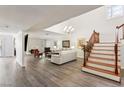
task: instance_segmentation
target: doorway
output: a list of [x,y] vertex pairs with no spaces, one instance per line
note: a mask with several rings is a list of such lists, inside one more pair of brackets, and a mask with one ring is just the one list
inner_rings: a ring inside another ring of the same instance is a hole
[[13,57],[14,55],[14,40],[13,35],[4,34],[0,34],[0,56],[1,58],[8,57]]

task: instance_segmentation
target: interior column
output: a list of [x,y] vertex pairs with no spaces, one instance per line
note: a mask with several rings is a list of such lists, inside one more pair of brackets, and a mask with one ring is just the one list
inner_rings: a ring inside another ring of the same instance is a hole
[[21,67],[25,67],[24,60],[24,32],[22,31],[20,31],[16,34],[15,39],[16,53],[16,61]]

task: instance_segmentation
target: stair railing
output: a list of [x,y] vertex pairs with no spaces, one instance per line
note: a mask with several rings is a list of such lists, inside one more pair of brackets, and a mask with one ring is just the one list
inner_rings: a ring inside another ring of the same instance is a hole
[[[117,29],[115,33],[115,44],[114,48],[115,54],[115,74],[119,75],[118,74],[118,49],[119,37],[119,29],[123,27],[123,31],[124,29],[124,24],[123,24],[119,26],[116,26],[116,30]],[[124,31],[123,33],[123,40],[124,38]]]
[[99,43],[99,33],[95,32],[95,30],[94,30],[89,40],[86,45],[83,46],[84,54],[84,59],[83,66],[86,66],[86,62],[88,61],[88,57],[89,57],[92,49],[94,45],[94,43]]

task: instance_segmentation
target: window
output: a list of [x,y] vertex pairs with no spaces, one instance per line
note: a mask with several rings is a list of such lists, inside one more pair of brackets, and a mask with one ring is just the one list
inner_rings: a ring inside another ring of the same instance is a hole
[[122,5],[113,5],[111,6],[107,6],[107,14],[108,18],[111,18],[120,16],[124,16],[124,6]]

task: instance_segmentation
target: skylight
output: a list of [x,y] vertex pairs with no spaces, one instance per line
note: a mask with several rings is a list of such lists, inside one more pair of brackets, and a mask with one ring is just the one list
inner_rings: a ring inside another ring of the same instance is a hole
[[124,6],[122,5],[110,5],[112,6],[107,6],[107,17],[110,18],[122,16],[124,16]]

